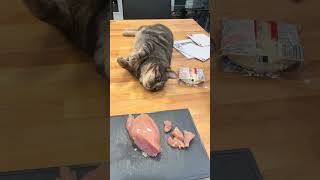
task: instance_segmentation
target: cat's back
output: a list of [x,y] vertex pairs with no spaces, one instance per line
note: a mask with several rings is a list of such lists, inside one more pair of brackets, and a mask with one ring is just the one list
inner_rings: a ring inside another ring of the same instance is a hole
[[155,24],[153,25],[147,26],[147,28],[150,32],[151,31],[159,33],[163,33],[172,34],[171,30],[166,26],[162,24]]
[[141,30],[141,36],[145,36],[146,38],[157,39],[161,39],[165,38],[168,42],[169,44],[173,44],[173,35],[171,30],[166,26],[162,24],[153,24],[155,25],[144,26]]
[[140,50],[142,48],[146,48],[149,53],[149,59],[161,59],[163,63],[170,64],[173,48],[173,35],[170,29],[167,27],[161,24],[155,24],[153,25],[143,26],[138,32],[136,35],[135,48],[136,50]]

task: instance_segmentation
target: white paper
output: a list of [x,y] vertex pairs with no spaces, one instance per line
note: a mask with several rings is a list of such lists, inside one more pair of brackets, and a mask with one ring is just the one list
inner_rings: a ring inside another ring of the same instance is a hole
[[190,39],[185,39],[187,40],[183,40],[175,41],[174,43],[174,47],[182,54],[188,59],[194,58],[204,61],[208,60],[210,57],[210,45],[205,47],[199,46],[196,44]]
[[192,34],[187,36],[189,37],[189,38],[193,40],[196,44],[203,47],[206,46],[210,46],[210,38],[204,34]]
[[190,39],[185,39],[187,40],[183,40],[175,41],[174,44],[174,48],[175,48],[188,59],[190,59],[194,58],[194,57],[190,55],[185,52],[182,51],[183,46],[189,44],[193,44],[193,41]]
[[210,57],[210,46],[201,47],[195,44],[186,44],[188,45],[184,45],[181,49],[184,53],[186,53],[191,56],[202,61],[205,61],[209,59]]

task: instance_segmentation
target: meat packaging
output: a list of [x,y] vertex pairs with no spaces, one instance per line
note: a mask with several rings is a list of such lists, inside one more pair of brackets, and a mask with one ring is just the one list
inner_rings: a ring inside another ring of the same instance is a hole
[[247,72],[256,76],[264,76],[264,74],[277,73],[288,69],[296,65],[301,65],[304,60],[304,53],[303,48],[300,42],[299,33],[300,27],[297,25],[272,21],[267,21],[244,19],[238,19],[222,18],[221,25],[221,41],[222,57],[226,57],[233,64],[240,67],[239,72]]

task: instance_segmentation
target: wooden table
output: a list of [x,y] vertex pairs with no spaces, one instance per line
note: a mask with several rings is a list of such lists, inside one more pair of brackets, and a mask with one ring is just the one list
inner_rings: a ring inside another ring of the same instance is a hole
[[[301,41],[305,50],[305,64],[300,73],[285,73],[287,79],[277,80],[265,80],[241,76],[233,74],[223,73],[217,68],[213,74],[215,78],[215,99],[212,106],[215,110],[212,129],[214,146],[214,150],[241,148],[250,148],[254,153],[265,180],[296,180],[303,179],[314,180],[319,179],[320,159],[320,119],[319,115],[320,101],[320,57],[319,52],[320,32],[319,10],[320,3],[316,0],[303,1],[297,4],[290,1],[282,1],[274,0],[266,1],[244,0],[216,0],[214,8],[215,15],[214,20],[216,26],[213,28],[218,28],[218,19],[224,16],[238,18],[253,18],[288,22],[302,25]],[[215,39],[218,40],[219,36],[215,33]]]
[[164,89],[158,92],[149,92],[142,87],[137,80],[132,77],[128,72],[117,64],[116,58],[119,56],[125,56],[129,54],[132,49],[134,38],[124,37],[120,34],[127,28],[136,28],[142,25],[161,23],[169,27],[173,32],[175,40],[179,40],[186,39],[187,33],[203,33],[207,34],[194,20],[188,19],[184,19],[182,20],[137,20],[115,21],[111,21],[110,30],[110,68],[110,103],[111,107],[110,112],[111,116],[116,115],[134,113],[143,113],[177,109],[188,108],[191,113],[202,140],[204,142],[208,155],[210,151],[210,61],[204,62],[205,63],[195,60],[186,60],[186,58],[175,50],[173,51],[172,66],[173,70],[178,70],[178,68],[183,66],[190,67],[198,67],[204,69],[206,78],[205,87],[198,88],[184,87],[177,84],[177,80],[169,80]]
[[0,171],[7,171],[24,169],[43,168],[47,167],[105,161],[107,157],[106,149],[107,145],[106,112],[107,97],[106,82],[96,72],[92,59],[77,49],[59,32],[54,28],[32,17],[20,0],[1,0],[0,5],[0,12],[5,15],[0,16],[0,124]]

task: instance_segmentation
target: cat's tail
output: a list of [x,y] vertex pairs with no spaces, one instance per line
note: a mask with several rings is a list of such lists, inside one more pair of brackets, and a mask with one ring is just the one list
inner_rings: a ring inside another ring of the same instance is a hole
[[134,37],[138,31],[138,29],[126,29],[122,34],[123,36],[130,37]]
[[131,28],[130,30],[130,28],[126,29],[123,33],[123,36],[132,37],[134,37],[138,31],[143,30],[141,29],[145,27],[145,25],[141,26],[139,28],[135,29]]

